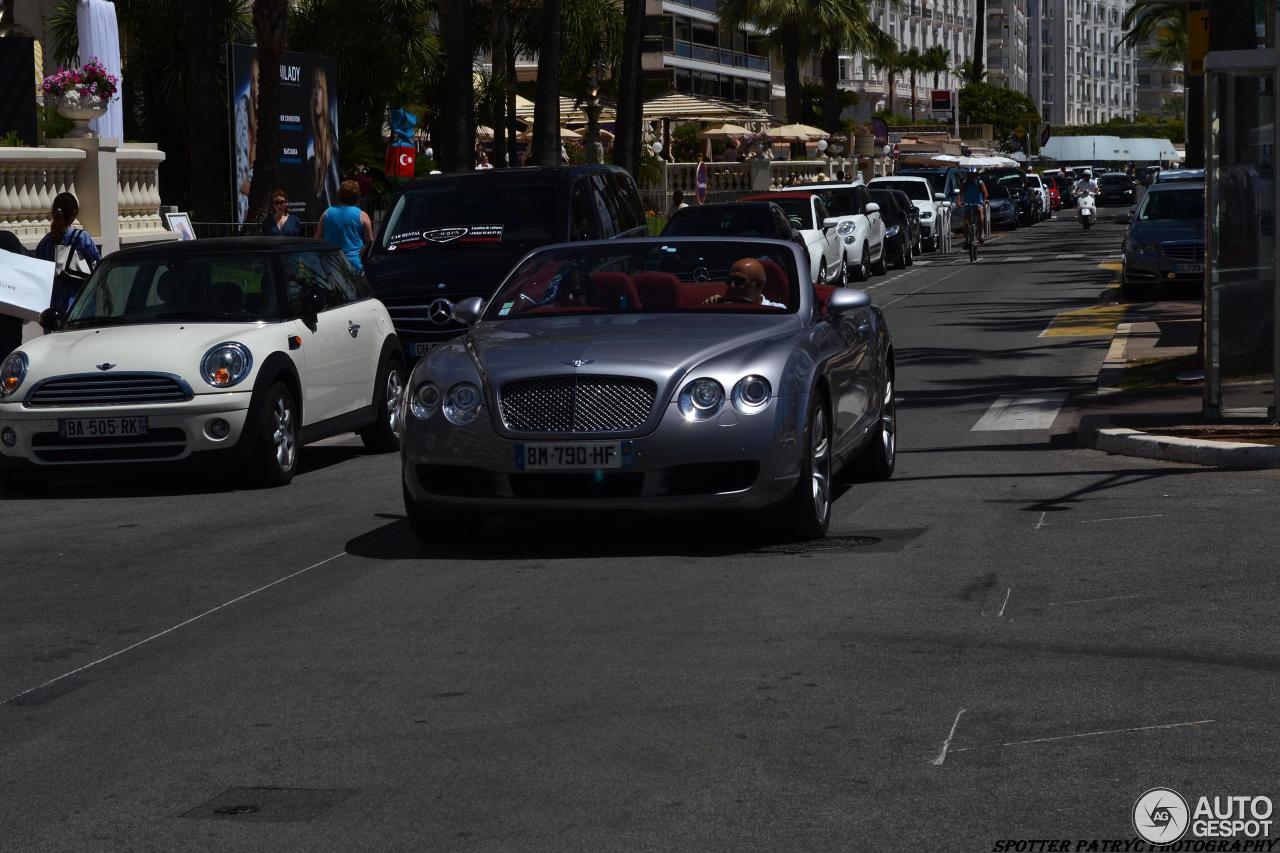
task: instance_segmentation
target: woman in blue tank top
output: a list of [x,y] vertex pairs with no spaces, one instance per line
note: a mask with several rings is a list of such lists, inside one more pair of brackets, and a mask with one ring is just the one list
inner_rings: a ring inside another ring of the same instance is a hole
[[338,194],[339,204],[328,208],[321,217],[316,230],[316,236],[340,247],[348,260],[357,272],[363,272],[363,265],[360,256],[362,249],[373,242],[372,224],[369,216],[357,206],[359,198],[359,185],[354,181],[348,180],[341,183]]

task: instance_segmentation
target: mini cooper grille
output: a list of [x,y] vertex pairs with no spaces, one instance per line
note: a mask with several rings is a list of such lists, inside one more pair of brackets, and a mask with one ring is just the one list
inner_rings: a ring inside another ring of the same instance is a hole
[[175,402],[190,399],[191,393],[177,380],[168,376],[156,374],[102,374],[58,377],[44,381],[33,389],[25,402],[29,407],[130,405],[134,404]]
[[502,386],[498,403],[505,427],[516,432],[620,432],[636,430],[644,424],[653,408],[656,395],[656,384],[649,380],[626,377],[591,376],[562,376],[513,381]]
[[1176,260],[1196,262],[1204,261],[1205,249],[1204,244],[1196,242],[1184,243],[1167,242],[1160,244],[1165,257]]

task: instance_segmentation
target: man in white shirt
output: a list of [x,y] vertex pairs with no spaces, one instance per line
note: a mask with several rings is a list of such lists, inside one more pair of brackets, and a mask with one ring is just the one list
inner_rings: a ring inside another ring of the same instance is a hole
[[755,258],[743,258],[734,263],[730,269],[727,289],[723,295],[717,294],[707,298],[703,304],[729,303],[754,304],[769,308],[786,308],[785,304],[773,302],[762,293],[766,278],[764,266]]
[[1086,170],[1073,187],[1073,194],[1078,197],[1084,194],[1096,195],[1099,190],[1097,181],[1093,179],[1091,171]]

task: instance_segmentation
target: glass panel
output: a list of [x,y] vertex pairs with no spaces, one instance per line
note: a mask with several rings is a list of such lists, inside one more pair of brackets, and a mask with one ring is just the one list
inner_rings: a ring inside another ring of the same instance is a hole
[[1275,275],[1275,191],[1273,162],[1275,134],[1275,73],[1267,72],[1220,72],[1210,76],[1208,163],[1211,245],[1208,311],[1211,336],[1210,371],[1216,377],[1217,399],[1207,401],[1224,412],[1263,409],[1274,406],[1273,341]]

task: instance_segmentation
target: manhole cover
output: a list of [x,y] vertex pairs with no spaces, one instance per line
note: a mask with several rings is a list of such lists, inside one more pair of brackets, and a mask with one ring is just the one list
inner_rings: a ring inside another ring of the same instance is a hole
[[228,790],[182,815],[187,818],[274,822],[309,821],[326,813],[332,806],[356,793],[354,790],[257,787],[236,787]]
[[868,536],[846,536],[842,537],[831,537],[807,542],[778,544],[757,549],[755,553],[772,554],[776,553],[787,554],[792,554],[849,550],[873,546],[880,544],[882,540],[878,537]]

